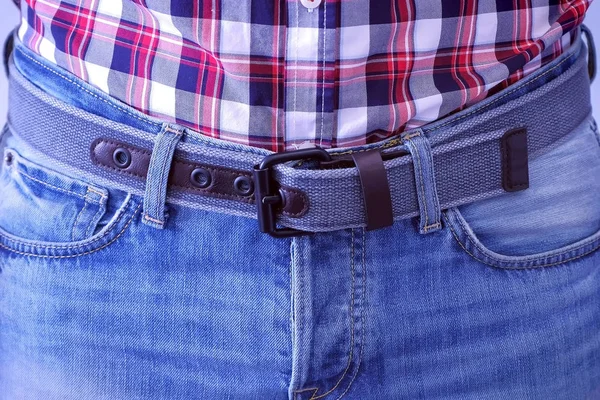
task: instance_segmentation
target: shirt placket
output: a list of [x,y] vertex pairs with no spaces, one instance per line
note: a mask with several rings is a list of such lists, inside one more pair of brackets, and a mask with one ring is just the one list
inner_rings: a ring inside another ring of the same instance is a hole
[[339,40],[336,29],[339,19],[339,0],[288,0],[287,5],[288,20],[287,31],[285,87],[286,92],[285,111],[286,125],[285,136],[287,150],[316,146],[330,148],[334,139],[336,94],[335,81],[335,63],[339,50]]

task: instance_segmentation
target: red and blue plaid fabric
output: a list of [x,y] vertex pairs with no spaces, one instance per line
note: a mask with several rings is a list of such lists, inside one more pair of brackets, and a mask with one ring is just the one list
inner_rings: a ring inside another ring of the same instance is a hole
[[18,33],[25,46],[117,99],[150,115],[181,124],[208,136],[278,151],[313,145],[325,147],[353,146],[377,141],[435,120],[473,104],[511,84],[556,58],[569,46],[592,0],[200,0],[22,0],[22,22]]

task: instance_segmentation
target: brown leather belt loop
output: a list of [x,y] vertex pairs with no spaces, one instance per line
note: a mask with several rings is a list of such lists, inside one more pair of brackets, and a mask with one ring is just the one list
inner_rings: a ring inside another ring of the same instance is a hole
[[393,213],[392,202],[389,184],[381,153],[378,149],[377,150],[353,153],[352,157],[359,172],[367,221],[366,230],[373,230],[382,228],[393,225]]

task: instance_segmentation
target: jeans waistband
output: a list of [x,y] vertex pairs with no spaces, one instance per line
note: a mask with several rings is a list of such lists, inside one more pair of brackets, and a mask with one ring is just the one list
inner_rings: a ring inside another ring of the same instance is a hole
[[[544,152],[583,121],[591,112],[588,74],[581,39],[565,54],[541,70],[470,108],[436,122],[378,143],[353,148],[325,150],[309,149],[296,153],[273,154],[268,151],[206,137],[177,125],[156,120],[110,98],[91,86],[45,63],[17,44],[11,69],[9,126],[14,134],[58,167],[102,184],[144,197],[144,222],[160,229],[166,222],[165,202],[259,219],[262,231],[272,231],[279,226],[310,232],[329,231],[355,227],[382,228],[401,218],[420,217],[420,231],[425,234],[439,229],[441,210],[528,187],[527,162]],[[282,231],[283,236],[298,232]]]

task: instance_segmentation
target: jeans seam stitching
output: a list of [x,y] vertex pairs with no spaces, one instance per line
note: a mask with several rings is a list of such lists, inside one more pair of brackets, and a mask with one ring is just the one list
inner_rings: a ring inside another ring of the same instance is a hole
[[83,206],[78,213],[74,222],[73,225],[71,232],[71,240],[75,241],[75,229],[77,226],[79,219],[88,205],[88,195],[90,191],[88,186],[87,192],[84,199],[84,204]]
[[312,390],[313,394],[309,400],[314,400],[321,399],[328,396],[337,389],[344,379],[352,364],[354,349],[354,334],[355,324],[354,317],[355,271],[355,237],[354,228],[351,231],[351,274],[352,278],[351,289],[351,300],[349,313],[350,315],[350,322],[351,326],[350,331],[351,335],[350,340],[350,348],[347,365],[341,376],[333,387],[326,392],[318,396],[315,396],[320,388],[319,386],[297,390],[295,392],[295,398],[297,398],[298,393],[300,393]]
[[162,226],[163,224],[164,226],[165,222],[151,217],[147,214],[145,214],[144,217],[144,219],[158,224]]
[[89,237],[90,234],[91,236],[90,230],[94,225],[94,221],[95,221],[99,213],[103,210],[105,210],[105,207],[101,205],[99,205],[98,209],[91,220],[89,222],[85,232],[85,238]]
[[[586,252],[558,262],[539,265],[527,266],[512,266],[505,267],[487,262],[478,257],[468,250],[458,236],[449,219],[445,216],[446,221],[455,239],[462,249],[471,257],[477,261],[494,268],[503,269],[521,270],[543,268],[551,267],[559,265],[585,257],[600,248],[600,242],[596,244],[593,248]],[[571,252],[579,250],[593,242],[592,240],[591,242],[587,242],[575,248],[570,250]],[[527,259],[523,259],[519,261],[514,261],[513,263],[529,262],[538,260],[540,258],[531,258]],[[483,252],[481,248],[469,238],[467,233],[467,240],[479,250]],[[504,261],[496,259],[488,255],[487,257],[499,263],[510,263],[510,261]],[[461,224],[459,220],[459,224]]]
[[357,364],[356,369],[351,380],[343,393],[339,396],[337,400],[339,400],[346,395],[358,375],[359,370],[362,362],[362,358],[365,342],[365,326],[366,294],[366,235],[365,228],[362,228],[362,292],[361,296],[362,300],[361,307],[361,341]]
[[137,209],[133,213],[130,218],[120,232],[112,239],[103,245],[95,249],[82,253],[69,255],[59,256],[53,256],[30,253],[19,251],[6,246],[2,243],[0,243],[0,246],[8,251],[18,254],[28,256],[40,258],[60,259],[73,258],[87,255],[101,250],[107,247],[113,243],[121,237],[129,226],[142,205],[138,205]]
[[[171,162],[167,163],[164,158],[159,172],[159,189],[163,186],[168,186],[168,175],[165,181],[165,173],[169,168],[172,163],[173,155],[173,148],[176,147],[178,141],[180,137],[181,133],[180,131],[175,131],[170,128],[166,126],[164,131],[172,133],[175,132],[175,135],[167,139],[169,143],[167,151],[167,156],[170,156]],[[162,190],[158,190],[157,190],[155,207],[158,209],[152,211],[156,211],[156,220],[149,219],[148,211],[146,214],[147,219],[160,224],[164,225],[164,201],[161,201],[161,194]],[[163,208],[163,215],[158,215],[159,208]],[[163,218],[159,220],[158,218]],[[164,138],[166,135],[163,135]]]
[[30,179],[38,183],[46,186],[61,192],[75,196],[80,198],[85,199],[86,196],[67,190],[42,181],[38,179],[33,177],[21,170],[17,169],[17,173]]
[[[4,235],[0,232],[0,238],[13,243],[46,250],[50,249],[57,250],[67,250],[79,248],[88,246],[100,240],[112,232],[109,230],[105,232],[105,233],[89,242],[83,243],[85,244],[75,245],[51,246],[41,245],[33,243],[30,243],[16,239],[13,239]],[[123,211],[118,218],[112,225],[118,224],[126,213]],[[133,214],[134,215],[138,212],[142,205],[143,204],[139,204]],[[4,245],[5,248],[12,249]]]
[[429,222],[428,217],[428,212],[426,202],[426,197],[424,185],[424,178],[419,154],[419,150],[414,143],[412,139],[407,139],[406,143],[414,150],[418,167],[418,172],[416,173],[417,177],[416,178],[419,184],[422,197],[418,201],[423,205],[423,209],[425,217],[424,226],[428,226]]

